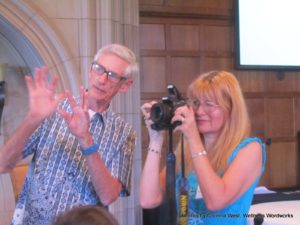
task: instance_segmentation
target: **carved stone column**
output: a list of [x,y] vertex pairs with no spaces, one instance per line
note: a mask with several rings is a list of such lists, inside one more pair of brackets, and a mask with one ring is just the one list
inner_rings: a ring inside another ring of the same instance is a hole
[[[137,132],[138,136],[137,146],[136,146],[132,176],[132,184],[130,197],[120,198],[115,203],[110,206],[110,210],[116,217],[121,225],[137,225],[142,224],[142,211],[139,205],[139,180],[141,172],[142,159],[141,154],[141,141],[140,108],[140,78],[136,76],[134,83],[129,92],[125,94],[117,95],[113,101],[113,109],[122,115],[122,117],[132,124]],[[125,45],[133,50],[138,56],[139,50],[138,33],[139,17],[138,0],[101,0],[96,2],[96,44],[97,48],[109,43],[120,43]],[[87,38],[89,41],[91,38]]]

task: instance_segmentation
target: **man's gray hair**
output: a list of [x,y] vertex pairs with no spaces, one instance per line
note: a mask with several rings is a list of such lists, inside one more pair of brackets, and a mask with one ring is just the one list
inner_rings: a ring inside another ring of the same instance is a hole
[[136,57],[133,51],[126,47],[120,44],[109,44],[99,49],[95,56],[94,57],[94,61],[97,61],[102,53],[109,53],[114,54],[118,56],[129,63],[129,65],[126,69],[124,75],[126,77],[133,77],[137,75],[138,73],[138,65]]

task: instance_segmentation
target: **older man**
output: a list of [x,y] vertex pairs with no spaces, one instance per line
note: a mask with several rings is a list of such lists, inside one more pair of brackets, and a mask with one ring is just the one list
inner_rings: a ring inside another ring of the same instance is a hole
[[12,225],[47,225],[52,223],[57,214],[70,209],[75,206],[86,205],[102,205],[106,206],[116,200],[119,195],[126,196],[130,194],[130,186],[133,152],[135,145],[136,135],[132,127],[111,110],[110,103],[113,97],[119,92],[126,92],[133,83],[133,77],[138,71],[136,58],[133,52],[126,47],[118,44],[111,44],[100,49],[95,56],[90,68],[88,90],[80,87],[80,97],[74,98],[68,90],[64,95],[55,96],[54,91],[57,79],[54,77],[51,82],[47,82],[47,71],[45,67],[35,69],[34,79],[29,76],[25,77],[29,95],[29,112],[20,126],[2,148],[0,152],[0,173],[9,172],[20,159],[29,155],[33,156],[25,182],[17,204],[13,219]]

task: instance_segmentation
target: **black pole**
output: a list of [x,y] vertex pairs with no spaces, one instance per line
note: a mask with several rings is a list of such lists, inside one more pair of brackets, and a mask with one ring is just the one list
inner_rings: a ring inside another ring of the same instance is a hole
[[187,225],[188,219],[188,203],[189,199],[188,192],[189,187],[188,186],[188,181],[185,175],[185,166],[184,147],[184,141],[183,134],[181,134],[181,170],[180,189],[179,201],[178,220],[178,225]]
[[173,138],[172,134],[173,132],[173,128],[169,128],[169,150],[166,157],[166,225],[176,225],[177,215],[176,205],[175,186],[175,171],[176,159],[175,155],[173,151]]

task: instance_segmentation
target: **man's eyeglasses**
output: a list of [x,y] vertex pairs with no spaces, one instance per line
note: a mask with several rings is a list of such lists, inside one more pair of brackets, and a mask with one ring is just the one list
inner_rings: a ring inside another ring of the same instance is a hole
[[93,62],[91,66],[92,73],[93,72],[98,75],[99,75],[99,76],[104,74],[105,73],[107,77],[107,79],[111,80],[111,81],[116,83],[123,80],[125,80],[128,78],[119,75],[116,73],[115,72],[106,70],[106,68],[105,67],[101,65],[96,62]]
[[198,110],[199,107],[202,107],[205,112],[210,113],[214,112],[214,111],[220,107],[219,105],[212,101],[209,101],[209,100],[201,102],[200,100],[189,100],[188,103],[193,109],[194,111]]

